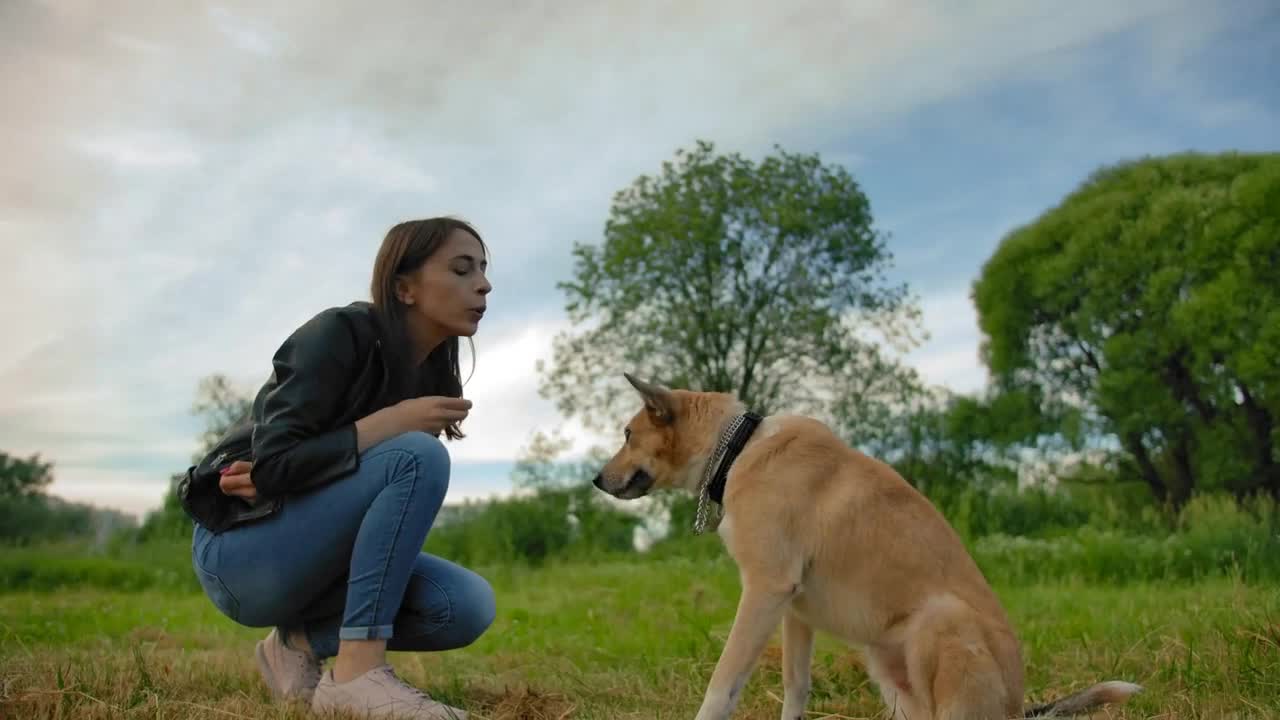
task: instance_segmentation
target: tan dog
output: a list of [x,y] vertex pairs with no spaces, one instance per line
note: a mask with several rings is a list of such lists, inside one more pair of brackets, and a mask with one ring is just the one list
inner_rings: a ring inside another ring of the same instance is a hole
[[[597,487],[621,499],[639,498],[655,488],[684,488],[699,494],[723,465],[723,518],[717,530],[740,571],[742,592],[734,621],[696,720],[723,720],[730,716],[755,663],[778,624],[782,623],[783,720],[800,720],[808,699],[814,630],[824,631],[864,649],[868,671],[894,715],[901,720],[990,720],[1080,713],[1108,703],[1125,701],[1141,687],[1127,682],[1103,682],[1053,703],[1024,710],[1022,650],[1001,604],[958,537],[936,508],[888,465],[848,447],[820,421],[798,416],[770,416],[751,429],[752,417],[733,395],[672,390],[627,376],[646,404],[626,426],[624,444],[594,480]],[[745,443],[736,457],[731,436],[736,431]]]

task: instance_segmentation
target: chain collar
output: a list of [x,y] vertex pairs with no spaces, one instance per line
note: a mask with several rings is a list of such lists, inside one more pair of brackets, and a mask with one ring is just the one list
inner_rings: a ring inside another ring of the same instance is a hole
[[[711,497],[715,477],[725,475],[745,443],[761,419],[758,415],[748,412],[735,415],[720,435],[716,446],[704,470],[703,476],[700,482],[698,503],[694,526],[694,534],[702,534],[709,528],[717,527],[723,515],[723,506],[718,500]],[[715,508],[714,524],[708,524],[713,520],[711,516],[713,504]]]

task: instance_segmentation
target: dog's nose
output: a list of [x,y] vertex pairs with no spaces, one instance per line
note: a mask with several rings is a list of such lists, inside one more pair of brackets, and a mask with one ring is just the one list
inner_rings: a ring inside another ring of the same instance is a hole
[[599,489],[603,489],[602,482],[603,484],[603,479],[601,474],[597,474],[593,481],[593,485]]

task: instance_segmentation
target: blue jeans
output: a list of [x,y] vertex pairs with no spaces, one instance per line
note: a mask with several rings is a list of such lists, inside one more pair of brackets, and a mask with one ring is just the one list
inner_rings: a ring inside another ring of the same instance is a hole
[[279,512],[260,521],[237,526],[215,535],[196,523],[193,535],[192,562],[203,589],[218,609],[234,621],[250,627],[276,626],[283,633],[301,628],[319,658],[336,656],[339,640],[386,639],[390,650],[427,651],[460,648],[476,640],[495,620],[495,598],[490,583],[472,571],[420,550],[443,502],[449,481],[450,459],[442,441],[426,433],[410,431],[365,450],[355,474],[306,493],[288,498]]

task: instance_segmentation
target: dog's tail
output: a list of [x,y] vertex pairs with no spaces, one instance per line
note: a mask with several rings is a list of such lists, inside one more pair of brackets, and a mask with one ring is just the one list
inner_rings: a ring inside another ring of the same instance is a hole
[[1144,690],[1140,685],[1123,681],[1108,681],[1095,684],[1087,688],[1057,700],[1033,706],[1024,711],[1024,718],[1068,717],[1086,713],[1104,705],[1124,703],[1133,695]]

